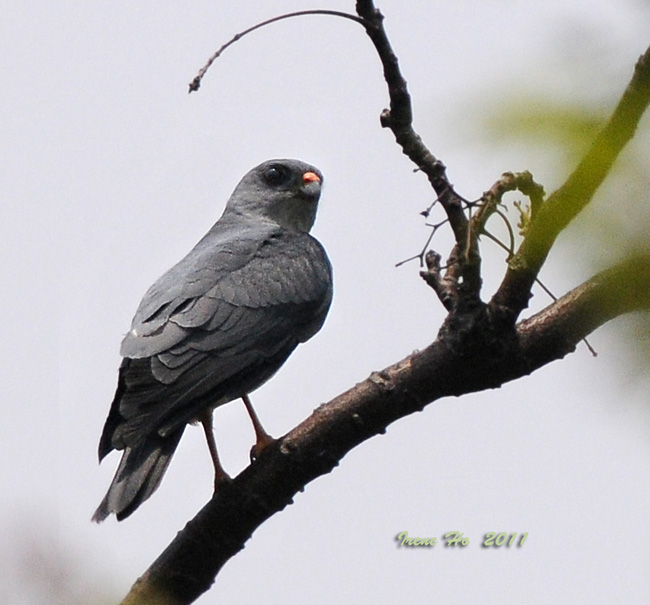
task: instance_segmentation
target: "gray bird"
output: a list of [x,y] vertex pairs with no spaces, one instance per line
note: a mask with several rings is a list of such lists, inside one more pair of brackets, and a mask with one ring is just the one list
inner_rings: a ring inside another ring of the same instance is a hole
[[256,443],[252,451],[257,454],[272,440],[260,425],[247,395],[268,380],[280,367],[300,342],[305,342],[322,327],[332,299],[331,265],[321,244],[308,233],[314,223],[323,177],[317,168],[297,160],[269,160],[250,171],[235,188],[221,217],[189,254],[156,281],[143,298],[121,346],[122,361],[116,393],[101,436],[98,453],[100,462],[112,449],[124,451],[117,472],[93,519],[99,523],[113,512],[120,521],[131,514],[157,489],[188,422],[202,422],[215,468],[215,488],[228,477],[219,462],[212,427],[213,408],[242,397],[255,427]]

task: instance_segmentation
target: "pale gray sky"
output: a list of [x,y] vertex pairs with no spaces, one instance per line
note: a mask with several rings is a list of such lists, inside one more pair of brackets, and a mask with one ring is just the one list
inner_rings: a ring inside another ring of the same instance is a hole
[[[304,1],[215,2],[35,2],[4,2],[0,27],[2,167],[0,171],[3,337],[0,349],[3,421],[0,425],[0,570],[2,603],[69,603],[72,597],[55,595],[47,577],[67,569],[80,603],[117,601],[211,494],[211,464],[200,429],[188,429],[159,491],[125,522],[89,522],[117,467],[117,454],[97,466],[96,445],[115,389],[120,341],[146,288],[208,231],[241,175],[270,157],[297,157],[316,164],[325,173],[325,187],[314,233],[329,251],[335,273],[335,299],[323,331],[297,351],[276,377],[252,397],[269,432],[282,435],[319,405],[375,371],[430,343],[445,314],[413,263],[396,269],[393,264],[418,252],[428,234],[418,213],[430,204],[432,193],[378,122],[387,98],[379,64],[361,27],[324,16],[281,22],[239,41],[211,68],[199,93],[187,95],[187,84],[214,50],[238,31],[280,12],[315,7]],[[534,603],[647,603],[650,599],[650,416],[647,393],[614,323],[591,336],[600,356],[594,360],[584,348],[526,379],[488,393],[439,401],[353,451],[333,473],[310,484],[293,505],[261,527],[198,603]],[[530,89],[577,103],[613,104],[628,80],[635,60],[650,43],[648,2],[613,0],[444,2],[383,0],[379,5],[414,98],[416,125],[462,195],[477,197],[504,171],[530,169],[549,191],[563,179],[548,152],[479,141],[483,108],[513,91]],[[226,468],[234,474],[245,467],[253,436],[242,405],[234,402],[215,413],[217,439]],[[589,275],[584,262],[559,251],[550,258],[543,280],[559,295]],[[398,549],[394,537],[404,530],[426,538],[459,529],[472,541],[467,548]],[[479,542],[487,531],[529,532],[523,548],[482,549]],[[503,257],[488,244],[487,294],[503,267]],[[329,0],[318,7],[354,11],[354,1]],[[446,253],[450,236],[440,232],[433,247]],[[536,309],[548,302],[540,290],[533,301]],[[595,243],[584,241],[567,249],[590,249]]]

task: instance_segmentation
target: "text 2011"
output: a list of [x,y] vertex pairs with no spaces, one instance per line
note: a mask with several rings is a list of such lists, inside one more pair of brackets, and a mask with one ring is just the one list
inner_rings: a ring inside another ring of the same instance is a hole
[[529,533],[527,532],[521,534],[504,532],[498,533],[496,532],[488,532],[485,536],[481,546],[486,547],[500,547],[505,545],[507,547],[514,546],[519,547],[523,546]]

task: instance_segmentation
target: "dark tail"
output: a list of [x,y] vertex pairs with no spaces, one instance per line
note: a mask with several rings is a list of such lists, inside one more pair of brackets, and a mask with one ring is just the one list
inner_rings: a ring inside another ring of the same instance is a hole
[[125,448],[118,468],[106,495],[91,519],[99,523],[105,519],[109,514],[114,513],[119,521],[129,516],[157,489],[183,433],[184,426],[164,438],[156,434],[149,436],[135,446]]

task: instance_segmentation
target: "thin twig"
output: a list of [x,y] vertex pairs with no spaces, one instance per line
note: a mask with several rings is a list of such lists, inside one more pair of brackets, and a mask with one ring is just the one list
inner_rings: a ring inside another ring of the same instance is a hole
[[420,263],[420,267],[424,267],[424,260],[427,249],[434,236],[438,229],[448,222],[448,219],[446,219],[440,223],[434,224],[429,224],[425,225],[433,229],[432,230],[427,239],[422,249],[418,254],[403,260],[395,264],[395,267],[399,267],[413,260],[419,259]]
[[220,47],[209,59],[205,65],[200,69],[197,75],[189,85],[189,93],[199,90],[204,75],[216,59],[230,46],[248,34],[256,30],[278,21],[300,16],[313,15],[328,15],[348,19],[356,22],[366,27],[364,20],[354,15],[348,13],[332,10],[316,9],[308,10],[298,11],[277,16],[257,24],[237,34],[231,39]]
[[[509,261],[515,253],[515,235],[510,222],[503,212],[497,209],[494,213],[502,219],[508,232],[509,240],[510,244],[508,257],[507,260]],[[482,234],[487,233],[487,232],[483,227]]]

